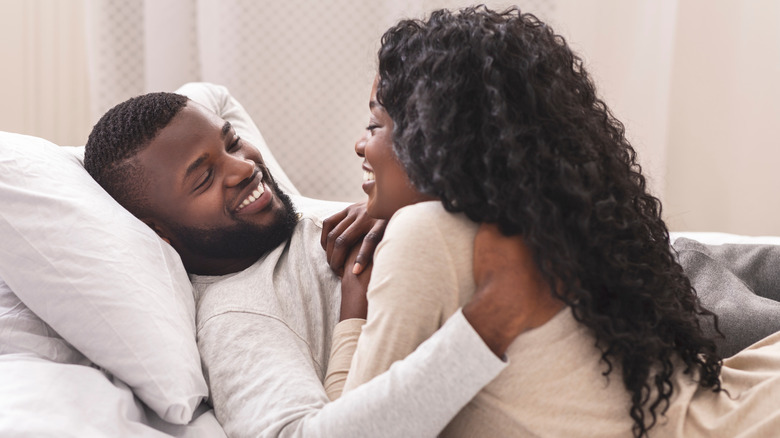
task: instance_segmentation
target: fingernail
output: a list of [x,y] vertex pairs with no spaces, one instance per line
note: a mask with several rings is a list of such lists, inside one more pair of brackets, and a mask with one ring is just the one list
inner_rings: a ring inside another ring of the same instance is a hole
[[356,275],[360,274],[361,271],[362,273],[363,268],[361,264],[357,262],[353,265],[353,268],[352,273]]

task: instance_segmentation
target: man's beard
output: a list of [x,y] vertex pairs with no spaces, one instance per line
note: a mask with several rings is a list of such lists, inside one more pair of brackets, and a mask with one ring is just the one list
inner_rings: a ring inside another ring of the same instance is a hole
[[258,259],[281,244],[289,240],[297,223],[297,214],[289,196],[281,191],[275,181],[269,181],[272,191],[282,202],[283,208],[276,213],[270,225],[261,227],[255,224],[244,222],[240,222],[230,228],[210,229],[202,229],[171,224],[172,231],[178,236],[178,240],[192,253],[212,258],[229,259],[254,257]]

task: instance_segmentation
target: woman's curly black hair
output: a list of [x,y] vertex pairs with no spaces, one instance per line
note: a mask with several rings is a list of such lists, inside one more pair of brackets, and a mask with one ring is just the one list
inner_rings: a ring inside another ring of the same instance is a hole
[[721,362],[713,341],[702,334],[698,316],[715,317],[700,307],[697,296],[672,251],[659,200],[648,192],[635,151],[624,136],[624,128],[599,97],[582,61],[552,29],[532,15],[513,8],[499,13],[482,6],[455,11],[437,10],[426,20],[403,20],[383,34],[379,57],[378,99],[394,122],[394,150],[418,191],[440,198],[448,211],[463,212],[473,221],[497,223],[505,234],[522,234],[538,265],[556,295],[571,307],[574,317],[592,331],[606,366],[605,376],[617,368],[631,397],[630,412],[635,437],[644,437],[666,410],[673,392],[672,377],[678,367],[696,375],[701,386],[719,391]]

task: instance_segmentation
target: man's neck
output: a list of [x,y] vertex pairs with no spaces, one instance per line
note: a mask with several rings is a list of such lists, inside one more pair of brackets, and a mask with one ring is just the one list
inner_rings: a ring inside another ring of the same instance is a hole
[[217,276],[225,275],[240,272],[252,266],[260,257],[237,259],[201,260],[197,261],[191,260],[187,261],[183,261],[188,274],[198,275]]

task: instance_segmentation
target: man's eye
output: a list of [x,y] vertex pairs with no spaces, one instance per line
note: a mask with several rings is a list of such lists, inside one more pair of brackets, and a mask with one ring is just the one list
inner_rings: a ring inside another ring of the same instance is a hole
[[374,135],[374,131],[379,128],[379,126],[374,124],[373,124],[366,126],[366,130],[371,136]]
[[239,148],[240,148],[240,137],[238,136],[236,136],[235,140],[230,144],[227,150],[229,152],[236,150]]
[[196,191],[204,187],[211,179],[213,173],[212,170],[208,170],[207,172],[201,180],[196,186],[193,191]]

